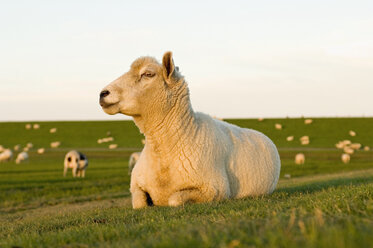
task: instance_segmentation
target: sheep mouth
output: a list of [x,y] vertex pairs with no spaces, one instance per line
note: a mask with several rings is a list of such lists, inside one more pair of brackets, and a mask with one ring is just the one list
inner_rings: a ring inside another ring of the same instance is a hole
[[102,98],[99,103],[102,108],[109,108],[117,104],[117,102],[113,103],[106,103]]

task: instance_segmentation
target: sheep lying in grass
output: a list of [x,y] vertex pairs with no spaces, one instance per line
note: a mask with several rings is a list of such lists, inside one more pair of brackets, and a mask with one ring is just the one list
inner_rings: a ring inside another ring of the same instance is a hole
[[302,153],[298,153],[297,155],[296,153],[295,159],[295,163],[299,165],[304,164],[305,162],[305,155]]
[[109,114],[121,113],[133,117],[136,124],[146,138],[145,146],[136,165],[132,171],[131,182],[132,203],[134,208],[141,208],[151,204],[158,205],[178,206],[188,202],[207,202],[229,198],[240,198],[250,196],[266,194],[273,192],[277,184],[281,167],[280,158],[276,147],[270,139],[258,131],[238,127],[223,121],[216,120],[205,114],[194,112],[191,106],[188,87],[185,81],[174,64],[171,51],[164,54],[162,65],[150,57],[142,57],[133,62],[129,71],[107,86],[100,94],[100,104],[105,112]]
[[12,158],[13,154],[13,152],[9,149],[4,149],[2,153],[0,153],[0,162],[4,162],[8,161]]
[[73,177],[85,177],[85,170],[87,169],[88,163],[87,157],[83,154],[75,150],[72,150],[67,153],[65,157],[64,164],[64,171],[63,175],[66,176],[67,171],[70,167],[72,169],[72,173]]
[[131,175],[133,169],[139,158],[141,154],[141,152],[135,152],[131,154],[129,159],[128,168],[128,175]]
[[18,154],[15,162],[17,163],[15,164],[19,164],[24,161],[28,160],[28,156],[29,157],[27,152],[24,151]]

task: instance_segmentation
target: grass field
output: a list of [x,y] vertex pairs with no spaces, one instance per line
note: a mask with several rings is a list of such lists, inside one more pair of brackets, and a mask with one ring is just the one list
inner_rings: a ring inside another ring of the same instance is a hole
[[[352,118],[330,119],[317,119],[310,125],[303,125],[303,119],[268,119],[261,122],[254,120],[228,120],[238,125],[260,130],[270,137],[279,148],[282,161],[281,177],[278,188],[272,195],[245,199],[183,206],[178,208],[158,207],[136,210],[131,209],[129,188],[128,159],[131,152],[141,150],[142,136],[131,121],[96,122],[39,122],[41,127],[37,130],[25,130],[25,123],[0,123],[0,144],[9,148],[19,143],[23,148],[29,141],[35,145],[29,152],[30,158],[27,163],[16,165],[13,161],[0,164],[0,247],[221,247],[373,247],[373,151],[358,151],[352,156],[350,164],[344,165],[340,160],[341,151],[335,149],[334,144],[340,140],[347,139],[373,147],[373,118]],[[77,148],[86,153],[90,162],[86,178],[62,177],[64,153],[71,148]],[[105,137],[109,130],[120,148],[113,150],[107,149],[108,143],[98,144],[96,139]],[[47,149],[45,155],[36,154],[37,147],[48,147],[51,141],[62,141],[59,149]],[[306,165],[294,165],[293,156],[300,151],[306,154]],[[308,146],[301,146],[298,138],[309,134],[311,142]],[[273,129],[276,122],[282,123],[285,128],[281,131]],[[291,142],[286,141],[287,135],[295,135],[295,140]],[[356,130],[356,137],[349,137],[348,130]],[[54,134],[48,133],[53,126],[59,130]],[[291,174],[291,179],[284,178],[284,174]]]

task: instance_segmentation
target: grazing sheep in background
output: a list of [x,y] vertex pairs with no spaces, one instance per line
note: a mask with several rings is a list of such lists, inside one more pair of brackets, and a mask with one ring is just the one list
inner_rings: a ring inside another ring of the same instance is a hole
[[295,159],[295,163],[299,165],[302,164],[306,163],[305,162],[305,155],[302,153],[298,153],[297,155],[296,153]]
[[261,122],[265,119],[263,118],[258,118],[258,121]]
[[44,148],[41,148],[37,149],[37,151],[38,154],[42,154],[46,151],[45,150]]
[[114,138],[112,137],[108,137],[106,138],[98,139],[98,141],[97,141],[99,144],[104,143],[110,142],[114,141]]
[[282,125],[278,123],[275,124],[275,129],[280,130],[282,129]]
[[347,146],[343,148],[343,151],[348,154],[352,155],[354,153],[354,149],[353,149],[348,146]]
[[109,149],[115,149],[119,146],[116,144],[110,144],[109,147]]
[[356,132],[352,130],[350,130],[349,133],[349,135],[353,137],[356,136]]
[[0,154],[0,162],[3,162],[8,161],[12,158],[13,154],[13,153],[10,149],[6,149],[1,153]]
[[15,164],[18,164],[22,162],[22,161],[26,161],[28,158],[29,157],[27,152],[24,151],[18,154],[15,162],[17,163]]
[[34,124],[33,127],[33,129],[39,129],[40,127],[40,125],[38,124]]
[[85,172],[88,166],[88,161],[87,157],[83,154],[75,150],[71,150],[65,155],[64,164],[64,170],[63,174],[65,178],[68,169],[71,168],[73,177],[85,177]]
[[100,104],[105,112],[109,114],[122,113],[133,117],[135,123],[146,138],[146,143],[138,161],[132,172],[131,179],[131,188],[133,208],[139,208],[146,207],[149,202],[155,205],[172,206],[178,206],[188,202],[207,202],[232,198],[241,198],[249,196],[268,194],[273,192],[277,184],[281,168],[280,158],[276,147],[270,139],[258,131],[239,127],[198,112],[194,112],[191,106],[188,87],[184,79],[174,65],[171,52],[166,52],[161,65],[152,57],[141,57],[134,62],[128,72],[107,86],[100,94]]
[[5,149],[1,144],[0,147],[0,153],[4,151]]
[[341,155],[341,158],[342,162],[346,164],[350,162],[350,155],[345,153]]
[[61,142],[57,141],[53,142],[50,143],[51,148],[58,148],[60,146]]
[[129,159],[128,168],[128,175],[131,175],[131,173],[141,154],[141,152],[135,152],[131,154]]
[[355,150],[358,150],[363,146],[359,143],[353,143],[349,145],[349,147]]
[[30,130],[32,127],[32,125],[30,124],[26,124],[25,127],[25,129]]
[[24,147],[23,150],[24,152],[28,152],[30,148],[28,147]]
[[289,141],[289,142],[294,140],[294,136],[289,136],[285,139],[288,141]]
[[20,149],[20,145],[15,145],[14,147],[14,151],[18,151]]
[[369,151],[370,149],[370,147],[369,146],[365,146],[364,149],[364,151]]
[[48,131],[51,133],[56,133],[57,132],[57,128],[52,128]]
[[312,123],[314,121],[311,119],[305,119],[304,123],[307,125]]
[[30,141],[29,143],[27,143],[26,147],[30,149],[34,146],[33,145]]
[[302,136],[300,139],[301,145],[308,145],[310,143],[309,136]]

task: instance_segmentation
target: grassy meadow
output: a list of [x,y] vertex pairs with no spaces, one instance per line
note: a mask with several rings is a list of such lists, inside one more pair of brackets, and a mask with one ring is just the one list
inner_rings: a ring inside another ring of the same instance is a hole
[[[151,207],[140,210],[132,210],[129,190],[128,159],[132,152],[141,150],[143,137],[132,121],[60,122],[39,122],[40,130],[26,130],[24,122],[0,123],[0,145],[12,148],[18,144],[23,148],[30,141],[34,146],[29,152],[29,161],[16,165],[14,160],[0,164],[0,247],[231,247],[373,247],[373,151],[355,151],[349,164],[343,164],[340,159],[342,152],[334,147],[336,142],[346,139],[373,148],[373,118],[316,118],[311,125],[304,125],[304,119],[266,119],[261,122],[255,119],[227,120],[232,123],[261,131],[271,138],[279,149],[282,162],[281,176],[277,190],[271,195],[203,204],[191,204],[176,208],[164,207]],[[87,155],[89,163],[85,178],[72,178],[70,170],[66,179],[62,176],[64,154],[74,147]],[[294,155],[302,151],[306,157],[306,162],[303,166],[294,164]],[[114,142],[98,144],[97,139],[107,137],[107,131],[114,137]],[[300,145],[299,138],[304,135],[310,136],[310,144],[305,146]],[[61,141],[61,147],[52,149],[49,144],[54,141]],[[37,154],[36,150],[41,147],[47,148],[44,155]],[[274,123],[281,123],[284,130],[275,130]],[[110,143],[118,144],[118,148],[113,150],[107,149]],[[295,135],[294,141],[285,141],[288,135]],[[57,127],[57,133],[50,134],[48,129]],[[358,133],[354,138],[349,135],[349,129]],[[285,178],[284,174],[290,174],[291,178]]]

